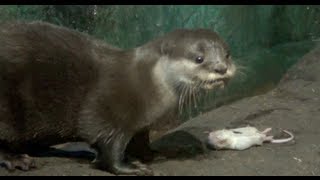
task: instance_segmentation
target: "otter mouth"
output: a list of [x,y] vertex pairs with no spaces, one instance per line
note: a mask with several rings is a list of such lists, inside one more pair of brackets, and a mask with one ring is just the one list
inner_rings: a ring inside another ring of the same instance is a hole
[[228,81],[228,78],[218,78],[220,79],[210,80],[204,81],[203,85],[202,86],[203,89],[212,89],[216,87],[218,87],[222,89],[224,88]]

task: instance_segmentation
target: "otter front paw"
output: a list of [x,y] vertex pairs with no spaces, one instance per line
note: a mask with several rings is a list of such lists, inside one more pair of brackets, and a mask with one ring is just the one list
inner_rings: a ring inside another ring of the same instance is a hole
[[142,163],[139,161],[134,161],[136,162],[132,162],[132,165],[144,172],[144,175],[150,176],[154,175],[154,173],[152,169],[147,165]]
[[115,164],[109,167],[106,167],[101,164],[97,163],[98,168],[107,170],[111,173],[115,174],[116,175],[128,175],[147,176],[151,176],[154,174],[151,168],[146,165],[139,162],[135,162],[133,163],[123,163]]
[[109,139],[101,138],[97,142],[91,146],[95,148],[98,153],[96,158],[95,163],[99,169],[106,170],[116,175],[133,175],[144,176],[153,175],[153,171],[145,165],[140,163],[129,163],[125,160],[125,156],[124,156],[127,145],[132,137],[129,133],[129,135],[124,132],[120,132],[113,135],[113,137]]

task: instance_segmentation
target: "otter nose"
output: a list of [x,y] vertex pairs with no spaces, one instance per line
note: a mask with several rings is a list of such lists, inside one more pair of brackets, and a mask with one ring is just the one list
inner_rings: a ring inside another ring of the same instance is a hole
[[222,75],[226,73],[227,71],[227,66],[224,64],[220,63],[218,64],[214,67],[214,71],[217,73]]

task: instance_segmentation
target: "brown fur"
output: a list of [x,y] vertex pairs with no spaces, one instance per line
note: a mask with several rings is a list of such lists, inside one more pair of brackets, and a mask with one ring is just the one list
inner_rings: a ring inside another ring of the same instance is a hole
[[[37,147],[48,146],[64,142],[84,140],[97,150],[98,154],[96,161],[99,168],[108,170],[116,174],[151,174],[147,167],[126,164],[122,161],[125,149],[131,138],[140,132],[148,132],[148,127],[161,119],[166,115],[176,112],[179,98],[179,89],[173,86],[174,92],[168,91],[161,86],[153,79],[153,69],[161,57],[166,56],[177,61],[179,56],[186,56],[191,60],[195,55],[188,53],[187,45],[198,39],[209,39],[221,45],[221,51],[228,53],[227,46],[215,33],[205,30],[179,30],[168,35],[154,40],[140,47],[125,51],[110,46],[85,34],[76,31],[42,22],[25,23],[21,22],[0,25],[0,147],[5,147],[16,153],[24,153]],[[212,62],[208,61],[198,68],[212,70]],[[230,65],[232,61],[227,60],[226,64]],[[168,95],[172,93],[173,97]]]

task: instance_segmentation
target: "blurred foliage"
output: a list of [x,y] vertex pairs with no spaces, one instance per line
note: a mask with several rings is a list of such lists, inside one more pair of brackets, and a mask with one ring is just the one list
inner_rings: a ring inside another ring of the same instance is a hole
[[231,48],[233,57],[236,63],[245,67],[241,74],[223,91],[218,91],[202,98],[200,106],[192,111],[192,116],[236,99],[266,92],[274,87],[288,68],[296,62],[299,58],[310,50],[319,39],[320,35],[320,6],[296,5],[213,5],[208,6],[202,5],[169,5],[157,6],[143,5],[137,6],[113,5],[2,5],[0,8],[0,21],[17,20],[31,21],[36,20],[46,21],[76,29],[90,34],[118,47],[125,48],[132,48],[140,45],[155,37],[177,28],[208,28],[216,31],[227,41]]

